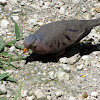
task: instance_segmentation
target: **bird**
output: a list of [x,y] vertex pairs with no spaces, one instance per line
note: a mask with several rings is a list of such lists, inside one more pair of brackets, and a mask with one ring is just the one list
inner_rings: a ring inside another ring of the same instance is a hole
[[91,28],[92,30],[94,26],[95,27],[99,25],[100,25],[100,18],[96,18],[98,19],[86,20],[64,20],[53,22],[46,24],[43,25],[32,34],[31,34],[25,38],[24,43],[24,53],[29,49],[30,49],[34,52],[38,54],[44,55],[47,54],[58,54],[63,51],[67,48],[72,46],[76,44],[82,39],[86,36],[91,32]]

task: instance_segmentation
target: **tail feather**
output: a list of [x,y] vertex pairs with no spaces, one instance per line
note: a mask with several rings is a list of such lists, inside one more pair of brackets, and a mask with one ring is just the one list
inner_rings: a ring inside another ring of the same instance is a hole
[[88,20],[87,22],[87,26],[85,27],[89,30],[93,29],[92,28],[97,26],[100,25],[100,18],[97,19],[92,20]]

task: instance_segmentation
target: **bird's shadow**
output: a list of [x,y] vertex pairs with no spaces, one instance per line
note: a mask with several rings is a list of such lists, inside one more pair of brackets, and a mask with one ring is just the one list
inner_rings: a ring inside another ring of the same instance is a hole
[[33,53],[29,55],[31,56],[29,56],[25,59],[26,61],[26,63],[36,61],[42,61],[43,63],[50,62],[58,62],[59,58],[63,57],[67,57],[68,58],[73,56],[78,53],[81,55],[79,56],[87,55],[93,52],[94,51],[100,51],[100,44],[92,45],[92,43],[90,42],[88,43],[79,43],[76,45],[72,47],[70,47],[66,49],[65,48],[65,53],[59,56],[56,55],[58,54],[53,54],[41,55],[33,52]]

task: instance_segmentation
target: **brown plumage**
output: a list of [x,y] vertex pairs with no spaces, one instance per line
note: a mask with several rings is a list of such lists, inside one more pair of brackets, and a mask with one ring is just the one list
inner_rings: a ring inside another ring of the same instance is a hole
[[26,38],[24,42],[24,47],[30,49],[35,52],[39,54],[45,54],[58,53],[71,46],[74,44],[78,43],[80,40],[89,34],[92,28],[100,24],[100,19],[95,19],[93,20],[65,20],[54,22],[47,24],[44,25],[38,29],[35,33],[30,35],[27,37]]

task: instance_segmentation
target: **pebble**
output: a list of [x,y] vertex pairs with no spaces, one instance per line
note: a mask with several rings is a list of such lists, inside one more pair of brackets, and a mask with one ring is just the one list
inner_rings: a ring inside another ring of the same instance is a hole
[[37,22],[38,25],[41,26],[45,23],[42,22]]
[[32,24],[36,25],[37,24],[37,20],[35,19],[30,19],[26,22],[28,22],[28,24]]
[[9,0],[13,5],[17,3],[18,0]]
[[0,84],[0,95],[6,94],[7,92],[7,90],[5,84]]
[[1,27],[2,29],[6,29],[8,27],[9,23],[7,20],[8,19],[3,19],[1,22]]
[[54,79],[56,76],[55,72],[53,71],[52,71],[48,73],[51,79]]
[[93,97],[97,97],[98,96],[98,92],[94,91],[95,92],[91,92],[91,96]]
[[63,70],[68,73],[71,71],[71,65],[65,64],[59,64],[59,67],[62,67]]
[[83,12],[86,12],[86,8],[84,6],[82,9]]
[[15,9],[17,10],[12,10],[13,13],[18,13],[22,11],[21,9]]
[[80,0],[72,0],[72,3],[76,4],[80,2]]
[[68,58],[64,57],[59,59],[60,63],[67,63],[67,59]]
[[76,98],[71,96],[70,96],[68,100],[76,100]]
[[59,91],[55,91],[57,92],[55,93],[57,97],[58,97],[64,94],[64,92],[60,90]]
[[34,100],[35,98],[35,96],[27,96],[25,100]]
[[57,4],[56,3],[52,2],[51,5],[51,7],[53,7]]
[[52,98],[49,94],[47,97],[47,100],[52,100]]
[[67,73],[62,71],[58,71],[57,73],[56,71],[56,74],[59,80],[67,80],[65,81],[69,80],[69,75]]
[[26,91],[25,89],[21,94],[22,97],[26,97],[28,93],[27,89]]
[[5,4],[8,2],[5,0],[0,0],[0,4],[4,5]]
[[14,52],[16,48],[14,47],[16,46],[11,46],[9,49],[10,52]]
[[32,2],[34,0],[29,0],[27,1]]
[[65,57],[59,59],[60,63],[64,63],[73,64],[76,62],[77,62],[78,59],[80,59],[80,55],[78,54],[75,55],[69,58]]
[[78,66],[77,65],[77,70],[79,70],[79,71],[83,69],[83,65],[82,64]]
[[19,17],[17,16],[11,16],[13,20],[14,21],[18,23],[19,19]]
[[65,12],[65,8],[63,7],[61,7],[59,11],[60,14],[64,14]]
[[84,60],[89,60],[89,56],[88,55],[84,55],[84,57],[83,55],[81,59]]
[[45,97],[44,93],[39,89],[38,89],[36,90],[35,90],[34,94],[36,95],[37,99],[40,99]]
[[90,20],[91,18],[91,14],[87,13],[85,13],[81,16],[86,20]]

